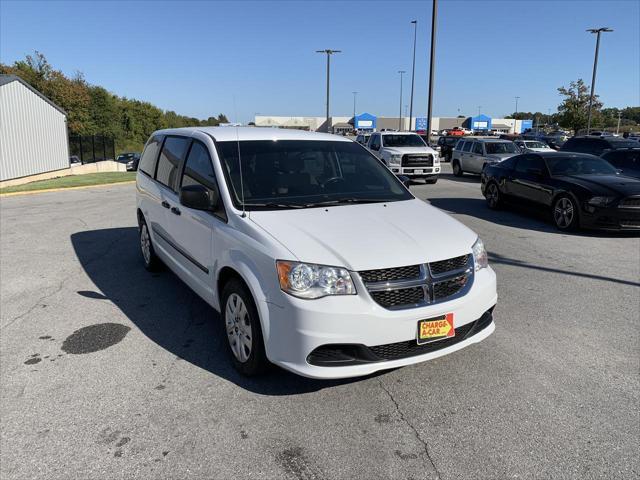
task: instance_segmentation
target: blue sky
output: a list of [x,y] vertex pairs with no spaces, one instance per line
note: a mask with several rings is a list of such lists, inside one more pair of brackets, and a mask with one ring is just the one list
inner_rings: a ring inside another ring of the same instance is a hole
[[[112,1],[33,2],[0,0],[0,60],[7,65],[35,50],[43,52],[54,66],[69,74],[81,70],[89,83],[105,86],[115,94],[149,101],[162,108],[202,118],[224,112],[231,119],[247,122],[255,114],[324,116],[325,105],[325,58],[314,50],[328,48],[344,50],[332,59],[332,115],[351,115],[354,90],[358,92],[358,112],[367,111],[379,115],[397,115],[399,107],[399,70],[406,70],[403,104],[408,104],[413,33],[411,19],[419,20],[414,112],[424,114],[426,107],[431,1],[369,1],[287,1],[283,2],[153,1],[128,2]],[[480,105],[483,113],[497,117],[514,111],[514,96],[520,96],[519,111],[554,111],[559,101],[556,88],[580,77],[590,84],[595,38],[584,29],[605,25],[616,30],[602,37],[596,90],[607,107],[640,106],[640,0],[617,1],[439,1],[434,116],[476,114]]]

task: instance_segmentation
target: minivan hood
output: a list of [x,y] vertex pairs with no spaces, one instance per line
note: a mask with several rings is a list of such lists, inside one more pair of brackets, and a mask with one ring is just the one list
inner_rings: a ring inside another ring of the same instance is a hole
[[426,146],[419,146],[417,147],[383,147],[384,150],[390,153],[395,154],[415,154],[424,153],[435,154],[435,150],[430,147]]
[[477,235],[461,223],[434,207],[420,200],[415,199],[405,201],[302,209],[269,211],[250,211],[250,220],[270,234],[296,256],[293,260],[343,267],[353,271],[404,266],[446,259],[470,252]]

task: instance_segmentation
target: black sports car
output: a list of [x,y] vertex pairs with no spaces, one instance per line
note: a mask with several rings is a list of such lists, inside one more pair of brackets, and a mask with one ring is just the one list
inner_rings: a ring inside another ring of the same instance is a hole
[[486,165],[481,176],[481,188],[490,209],[499,208],[503,202],[514,202],[549,210],[557,227],[562,230],[570,230],[580,227],[619,230],[640,230],[640,180],[622,175],[608,162],[594,155],[565,152],[529,153],[515,156],[501,162]]

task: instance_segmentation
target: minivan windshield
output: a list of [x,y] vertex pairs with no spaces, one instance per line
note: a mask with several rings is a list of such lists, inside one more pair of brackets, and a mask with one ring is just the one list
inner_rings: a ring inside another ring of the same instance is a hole
[[[217,142],[216,146],[234,204],[239,210],[242,206],[243,196],[246,210],[269,210],[363,203],[389,202],[407,200],[414,198],[396,177],[376,158],[356,142],[303,140],[258,140],[254,141],[233,141]],[[237,161],[239,150],[241,162]]]
[[416,134],[392,135],[383,135],[383,146],[388,147],[425,147],[426,145],[422,138]]
[[517,152],[515,144],[511,142],[485,142],[485,149],[487,154],[496,154],[513,153]]
[[546,157],[545,159],[551,173],[551,175],[612,175],[616,174],[616,169],[608,162],[600,158],[588,154],[583,156],[567,157]]

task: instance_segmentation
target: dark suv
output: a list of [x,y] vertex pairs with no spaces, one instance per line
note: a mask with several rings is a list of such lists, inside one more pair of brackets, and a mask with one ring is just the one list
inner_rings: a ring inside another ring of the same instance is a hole
[[591,154],[599,156],[608,151],[620,149],[637,147],[639,143],[627,139],[616,137],[605,137],[581,136],[579,137],[572,137],[565,142],[559,150],[562,151],[574,152]]
[[620,170],[623,175],[638,178],[640,179],[640,148],[631,148],[627,149],[619,149],[605,153],[601,157]]

